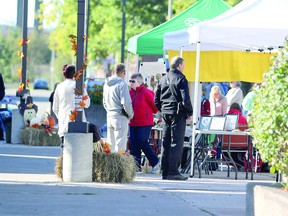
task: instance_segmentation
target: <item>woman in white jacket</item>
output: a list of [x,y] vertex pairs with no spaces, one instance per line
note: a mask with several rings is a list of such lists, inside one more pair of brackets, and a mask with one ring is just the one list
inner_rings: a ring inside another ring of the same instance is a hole
[[[64,66],[62,71],[64,76],[65,80],[57,85],[54,95],[53,104],[53,111],[58,119],[58,134],[61,138],[63,144],[64,134],[68,132],[68,124],[70,120],[69,116],[71,111],[74,111],[75,107],[75,97],[74,90],[76,87],[76,82],[73,78],[76,71],[75,66],[73,65],[67,65],[67,67]],[[88,96],[88,97],[85,101],[85,108],[88,108],[90,105],[90,98],[87,93],[86,89],[83,86],[83,93],[84,91],[83,97]],[[85,114],[83,109],[83,120],[85,123],[86,119]]]
[[230,86],[231,88],[228,92],[226,96],[228,105],[227,108],[227,113],[230,109],[230,106],[234,103],[238,103],[241,107],[243,98],[243,93],[241,89],[241,82],[230,82]]

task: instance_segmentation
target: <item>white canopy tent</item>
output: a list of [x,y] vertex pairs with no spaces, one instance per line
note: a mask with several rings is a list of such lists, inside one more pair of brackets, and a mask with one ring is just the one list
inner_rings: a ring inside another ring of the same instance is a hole
[[275,50],[284,45],[285,39],[288,34],[288,0],[244,0],[228,11],[209,21],[201,23],[186,29],[164,34],[164,50],[181,50],[196,51],[195,89],[194,94],[194,107],[192,141],[191,175],[194,167],[194,160],[195,132],[198,119],[197,117],[198,109],[197,103],[198,99],[199,83],[199,75],[200,51],[231,50],[254,51],[268,51]]

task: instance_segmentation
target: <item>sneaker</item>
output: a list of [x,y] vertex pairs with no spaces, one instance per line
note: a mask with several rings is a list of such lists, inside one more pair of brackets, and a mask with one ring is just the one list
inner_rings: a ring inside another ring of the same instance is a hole
[[183,176],[179,174],[177,175],[169,175],[167,176],[168,180],[169,180],[184,181],[188,179],[188,177]]
[[159,166],[160,166],[159,162],[153,167],[152,168],[151,173],[154,174],[158,173],[159,171]]

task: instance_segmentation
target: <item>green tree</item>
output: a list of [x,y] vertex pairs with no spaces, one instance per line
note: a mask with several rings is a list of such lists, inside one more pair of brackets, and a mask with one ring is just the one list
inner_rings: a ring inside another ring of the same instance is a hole
[[[101,58],[106,57],[110,54],[114,54],[116,56],[120,56],[121,45],[122,21],[122,0],[90,0],[91,9],[90,12],[90,18],[88,40],[89,45],[88,48],[89,59]],[[51,35],[50,47],[57,50],[58,55],[73,55],[69,41],[67,36],[71,34],[77,35],[77,1],[73,0],[65,0],[61,1],[55,0],[51,0],[49,5],[42,5],[41,10],[50,7],[49,14],[44,14],[45,18],[50,22],[56,22],[56,29]],[[132,1],[126,1],[126,33],[125,37],[126,41],[131,37],[159,25],[167,20],[167,14],[168,0],[134,0]],[[186,0],[188,1],[173,0],[173,6],[174,16],[182,12],[196,2],[196,0]],[[234,5],[242,0],[226,0],[227,4]]]
[[[182,12],[197,2],[197,0],[185,0],[187,1],[179,0],[173,0],[173,16],[174,16]],[[224,0],[224,2],[225,2],[231,6],[235,6],[237,4],[241,1],[243,0]]]
[[[122,0],[91,0],[90,20],[88,37],[89,45],[88,58],[91,59],[107,57],[111,53],[119,56],[121,47],[122,21]],[[51,23],[56,22],[57,23],[55,31],[51,33],[50,47],[56,49],[59,55],[73,55],[69,41],[68,35],[72,34],[77,35],[77,1],[71,0],[65,0],[63,1],[51,0],[49,7],[53,8],[49,14],[43,14]],[[166,20],[167,3],[163,0],[136,0],[134,1],[127,1],[126,14],[126,39],[149,29],[162,23]],[[40,8],[43,9],[48,8],[48,5],[44,5]]]
[[2,31],[4,32],[0,35],[0,64],[1,72],[4,78],[5,82],[9,82],[16,81],[18,78],[17,71],[17,67],[22,64],[21,63],[21,59],[17,56],[17,49],[19,49],[17,42],[21,40],[19,39],[20,33],[19,29],[15,28],[8,28]]

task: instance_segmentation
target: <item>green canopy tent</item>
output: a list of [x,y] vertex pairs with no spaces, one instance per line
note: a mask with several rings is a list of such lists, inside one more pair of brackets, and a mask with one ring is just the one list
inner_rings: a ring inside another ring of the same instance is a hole
[[164,33],[171,32],[189,27],[201,21],[208,20],[213,18],[217,16],[231,8],[228,4],[221,0],[200,0],[180,14],[160,25],[154,28],[143,33],[137,35],[129,39],[128,44],[128,52],[130,52],[139,55],[163,55],[163,45]]

